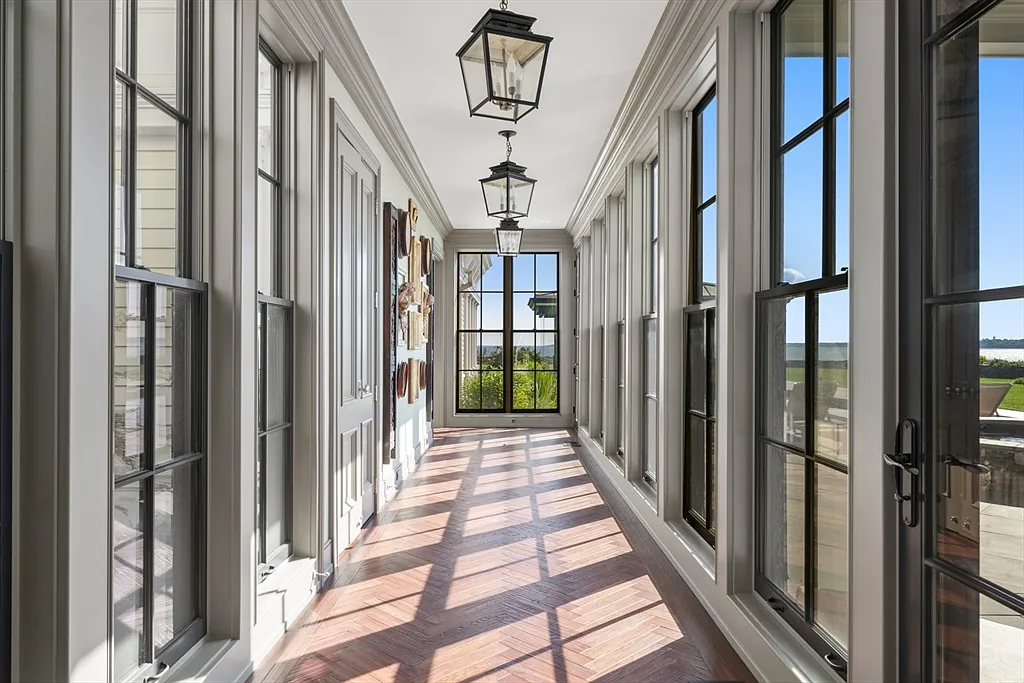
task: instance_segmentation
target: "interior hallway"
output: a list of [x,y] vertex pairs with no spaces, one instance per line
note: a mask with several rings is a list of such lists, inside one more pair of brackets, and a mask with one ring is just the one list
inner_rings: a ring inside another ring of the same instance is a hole
[[253,676],[254,681],[631,681],[755,680],[696,599],[613,490],[590,476],[565,430],[439,430],[434,447],[361,542],[342,557],[335,586],[320,596]]

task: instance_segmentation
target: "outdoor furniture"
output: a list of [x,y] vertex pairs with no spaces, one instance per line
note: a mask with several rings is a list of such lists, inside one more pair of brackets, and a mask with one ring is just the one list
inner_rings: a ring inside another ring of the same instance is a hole
[[1010,390],[1011,384],[980,384],[979,405],[980,416],[987,417],[997,415],[999,406]]

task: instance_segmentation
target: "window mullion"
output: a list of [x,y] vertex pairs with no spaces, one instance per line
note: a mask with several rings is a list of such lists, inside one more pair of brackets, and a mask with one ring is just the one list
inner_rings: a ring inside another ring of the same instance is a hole
[[823,112],[825,112],[823,148],[823,206],[822,275],[826,277],[835,273],[836,269],[835,193],[836,192],[835,125],[836,117],[830,114],[835,106],[836,73],[835,24],[835,0],[825,0],[823,13],[824,21],[824,57],[823,72],[824,78],[823,91],[824,95]]
[[122,161],[124,178],[122,194],[123,205],[122,220],[125,227],[124,242],[125,253],[124,262],[127,267],[137,267],[136,247],[138,226],[136,221],[137,137],[137,95],[134,85],[124,84],[122,86],[126,101],[123,105],[125,133],[123,157]]
[[155,575],[154,569],[155,553],[155,499],[154,478],[151,473],[155,466],[155,403],[156,369],[155,354],[156,350],[155,333],[156,324],[155,311],[156,284],[143,284],[144,337],[144,379],[143,383],[144,411],[144,468],[149,474],[142,480],[142,488],[145,499],[144,532],[144,570],[143,575],[144,597],[144,664],[151,663],[155,658],[154,643],[155,597],[154,593]]
[[818,295],[817,291],[811,291],[807,296],[805,304],[805,333],[804,337],[805,353],[804,381],[805,385],[804,432],[804,453],[808,456],[805,460],[804,524],[805,594],[805,619],[809,622],[813,622],[814,594],[814,546],[816,497],[814,488],[815,472],[815,463],[813,459],[816,452],[816,426],[817,364],[817,351]]
[[514,357],[513,346],[514,337],[513,328],[513,275],[512,271],[514,262],[513,257],[505,256],[503,266],[503,333],[504,355],[503,381],[504,407],[505,412],[512,412],[513,404],[513,388],[514,374],[513,361]]

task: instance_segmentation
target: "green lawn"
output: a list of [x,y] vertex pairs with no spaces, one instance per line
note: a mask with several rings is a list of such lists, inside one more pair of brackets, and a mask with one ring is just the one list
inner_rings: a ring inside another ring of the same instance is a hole
[[[1024,411],[1024,385],[1018,384],[1014,384],[1001,403],[1000,408],[1007,410]],[[1012,380],[983,378],[980,380],[982,384],[1007,384]]]
[[[831,380],[836,386],[843,387],[848,387],[848,373],[846,369],[842,368],[824,368],[819,371],[818,378],[818,382]],[[794,382],[800,382],[804,381],[804,368],[796,367],[789,367],[786,371],[786,375],[787,381]]]

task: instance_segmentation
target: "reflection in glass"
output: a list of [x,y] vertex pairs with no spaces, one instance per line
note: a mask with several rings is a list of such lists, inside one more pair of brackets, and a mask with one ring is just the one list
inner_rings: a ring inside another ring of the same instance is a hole
[[816,437],[815,446],[816,454],[847,465],[849,444],[848,433],[849,411],[848,395],[849,379],[849,294],[847,290],[823,292],[819,297],[818,336],[816,343],[816,387],[815,410]]
[[822,277],[822,233],[823,163],[823,134],[820,130],[784,155],[782,179],[783,205],[781,232],[783,250],[782,281],[792,283]]
[[154,452],[156,465],[175,457],[190,455],[197,451],[193,431],[192,394],[195,388],[192,380],[195,370],[193,321],[197,319],[197,294],[156,286],[154,290],[155,371]]
[[794,0],[786,9],[782,16],[783,70],[783,142],[788,141],[823,115],[824,3],[820,0]]
[[[935,54],[935,113],[932,144],[935,239],[932,266],[937,294],[1024,285],[1024,221],[1024,194],[1020,190],[1024,185],[1024,48],[1019,27],[1024,25],[1024,3],[1003,2],[984,15],[978,24],[943,42]],[[1011,36],[1010,26],[1018,26],[1016,36]],[[952,4],[940,3],[952,10]]]
[[814,621],[844,647],[847,643],[848,623],[848,481],[847,475],[827,466],[815,465],[814,567]]
[[706,349],[705,345],[706,333],[704,322],[704,313],[688,314],[688,339],[689,343],[688,354],[688,408],[703,413],[706,409],[707,382],[706,371]]
[[273,428],[291,421],[289,400],[291,347],[290,328],[289,320],[291,313],[290,309],[280,306],[266,305],[267,314],[266,347],[267,364],[265,371],[267,389],[266,424],[268,428]]
[[137,136],[136,179],[137,192],[135,214],[138,218],[136,254],[137,263],[159,273],[178,276],[178,244],[179,232],[178,209],[178,180],[179,162],[177,121],[142,98],[137,97]]
[[129,145],[127,141],[128,125],[126,117],[128,105],[128,89],[115,79],[114,92],[114,112],[113,153],[114,217],[112,228],[114,240],[114,265],[126,265],[128,231],[132,225],[127,214],[128,204],[125,192],[125,174],[128,167],[125,159]]
[[644,360],[645,370],[644,374],[643,425],[644,429],[643,440],[643,464],[645,476],[652,481],[657,479],[658,445],[657,393],[657,382],[659,362],[657,343],[658,333],[658,318],[645,318],[644,323]]
[[762,569],[766,578],[792,598],[796,605],[803,606],[805,598],[804,568],[805,520],[805,467],[803,458],[771,446],[764,446],[764,459],[763,497],[766,519],[775,521],[767,526],[763,547]]
[[141,468],[145,445],[145,397],[144,393],[145,351],[146,346],[143,291],[143,286],[133,282],[115,281],[114,292],[115,308],[113,332],[114,359],[113,406],[113,473],[115,478],[128,474]]
[[179,21],[180,3],[176,0],[136,0],[137,24],[136,55],[137,79],[140,84],[172,106],[177,106],[179,65],[180,61]]
[[265,172],[273,176],[277,176],[276,162],[275,125],[275,109],[277,69],[261,49],[258,60],[258,167]]
[[835,229],[836,273],[842,272],[844,268],[848,268],[850,261],[850,207],[849,203],[850,193],[850,145],[849,112],[845,112],[836,119],[835,127],[836,159]]
[[788,299],[777,299],[764,302],[761,309],[762,371],[764,435],[777,441],[783,441],[798,447],[803,447],[806,424],[806,396],[804,335],[805,313],[805,299],[801,296]]
[[257,179],[257,219],[256,223],[257,243],[257,289],[259,293],[270,296],[279,296],[276,270],[277,254],[279,250],[278,239],[277,190],[276,186],[260,175]]
[[154,530],[153,633],[154,647],[158,652],[197,617],[196,605],[197,552],[194,529],[198,501],[196,493],[198,465],[183,465],[153,477],[154,501]]
[[1024,595],[1024,384],[1014,384],[1024,358],[1024,298],[980,303],[938,306],[933,319],[933,382],[934,428],[932,441],[938,462],[935,502],[935,544],[940,557],[1015,594]]
[[280,429],[261,438],[264,450],[263,456],[266,468],[266,508],[265,512],[266,526],[264,542],[267,556],[289,541],[288,516],[288,496],[290,448],[291,429]]
[[687,427],[688,452],[691,456],[689,461],[688,484],[688,497],[689,511],[703,520],[706,503],[706,480],[705,457],[707,422],[703,419],[691,415],[688,420]]
[[935,646],[935,679],[941,683],[1005,683],[1009,681],[1024,681],[1024,615],[981,594],[940,572],[936,577],[934,593]]
[[112,538],[114,551],[112,573],[113,627],[113,670],[115,679],[119,680],[140,665],[144,658],[144,576],[145,572],[144,533],[144,521],[146,517],[146,504],[142,482],[134,482],[113,490]]

